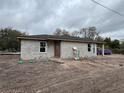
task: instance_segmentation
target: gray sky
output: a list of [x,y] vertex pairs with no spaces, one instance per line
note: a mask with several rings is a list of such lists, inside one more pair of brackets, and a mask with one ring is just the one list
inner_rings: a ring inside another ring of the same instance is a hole
[[[90,0],[0,0],[0,27],[12,27],[21,31],[24,31],[29,33],[30,34],[51,34],[54,32],[56,28],[61,28],[68,29],[70,32],[76,29],[80,29],[80,28],[92,26],[96,26],[98,31],[100,31],[100,34],[104,37],[109,36],[113,38],[113,39],[117,38],[118,39],[123,39],[124,37],[124,18],[94,3]],[[124,14],[124,0],[95,0],[121,13],[122,14]]]

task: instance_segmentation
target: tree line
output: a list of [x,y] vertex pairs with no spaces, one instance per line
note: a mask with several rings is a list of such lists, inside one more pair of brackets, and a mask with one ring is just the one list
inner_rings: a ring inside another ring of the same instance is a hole
[[99,32],[96,31],[96,27],[92,26],[94,27],[82,28],[78,30],[73,31],[71,32],[64,29],[57,28],[55,32],[54,31],[54,35],[61,36],[69,36],[78,37],[90,39],[98,39],[103,40],[102,37],[99,36]]
[[[118,51],[121,51],[119,52],[124,51],[124,42],[120,43],[120,41],[116,39],[115,40],[111,40],[111,38],[110,37],[102,38],[99,34],[99,33],[96,28],[97,27],[90,27],[86,28],[82,28],[78,30],[74,31],[71,32],[64,29],[57,28],[53,34],[53,35],[62,36],[67,36],[78,37],[83,38],[96,40],[101,41],[105,41],[106,43],[105,42],[105,47],[106,49],[110,49],[114,51],[120,50]],[[0,51],[20,51],[20,41],[16,38],[21,35],[22,36],[28,35],[27,33],[16,30],[12,28],[1,28],[0,31]]]
[[122,54],[124,54],[124,41],[120,42],[119,40],[115,39],[116,40],[111,40],[111,38],[109,37],[107,37],[103,40],[107,43],[105,43],[105,48],[107,49],[111,49],[113,53]]
[[17,39],[18,36],[22,35],[26,35],[25,31],[24,33],[23,33],[17,30],[10,28],[1,28],[0,31],[0,51],[11,51],[9,52],[18,51],[20,50],[20,41],[18,40]]

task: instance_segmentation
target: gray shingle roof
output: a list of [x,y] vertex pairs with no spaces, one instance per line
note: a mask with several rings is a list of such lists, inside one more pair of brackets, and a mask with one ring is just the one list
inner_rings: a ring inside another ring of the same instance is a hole
[[23,36],[17,37],[18,39],[23,40],[23,39],[28,40],[58,40],[65,41],[78,42],[84,42],[97,43],[105,43],[102,41],[98,41],[90,39],[77,37],[69,36],[62,36],[48,35],[31,35],[27,36]]

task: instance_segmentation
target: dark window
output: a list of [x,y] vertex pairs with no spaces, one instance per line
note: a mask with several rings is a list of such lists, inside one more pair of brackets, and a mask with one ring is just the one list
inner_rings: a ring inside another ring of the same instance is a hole
[[90,53],[91,49],[91,44],[88,44],[88,50]]
[[47,42],[44,41],[40,42],[40,52],[46,52],[46,43]]

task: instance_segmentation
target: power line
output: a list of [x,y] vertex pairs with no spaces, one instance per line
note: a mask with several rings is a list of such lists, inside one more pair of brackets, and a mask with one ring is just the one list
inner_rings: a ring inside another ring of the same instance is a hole
[[100,3],[94,0],[90,0],[93,2],[109,10],[123,17],[124,17],[124,15],[108,7],[103,5],[103,4]]

